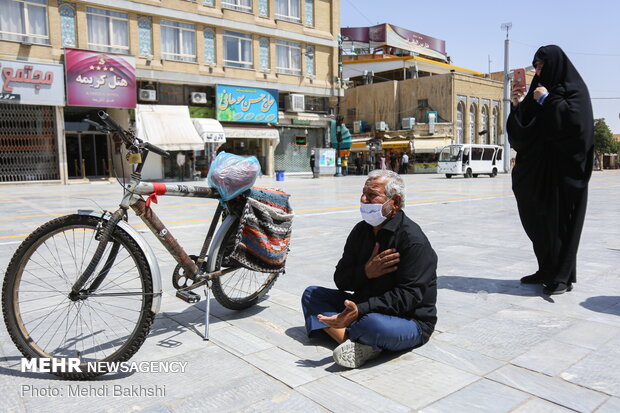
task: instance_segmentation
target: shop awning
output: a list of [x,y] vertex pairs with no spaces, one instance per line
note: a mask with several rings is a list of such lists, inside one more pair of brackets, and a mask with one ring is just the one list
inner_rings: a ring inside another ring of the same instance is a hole
[[382,148],[385,149],[396,149],[411,150],[411,140],[395,140],[391,141],[383,141],[382,144]]
[[204,150],[204,143],[193,124],[189,115],[189,110],[187,106],[174,105],[137,105],[136,110],[136,124],[138,137],[168,151],[177,151],[200,150]]
[[274,128],[252,128],[230,127],[223,127],[226,138],[236,138],[259,139],[271,139],[276,142],[273,143],[275,147],[280,141],[279,134],[278,130]]
[[226,142],[224,129],[218,120],[209,118],[193,118],[192,121],[198,133],[205,143],[222,143]]
[[447,137],[443,138],[414,138],[414,151],[417,153],[434,153],[438,152],[445,146],[451,144],[451,138]]

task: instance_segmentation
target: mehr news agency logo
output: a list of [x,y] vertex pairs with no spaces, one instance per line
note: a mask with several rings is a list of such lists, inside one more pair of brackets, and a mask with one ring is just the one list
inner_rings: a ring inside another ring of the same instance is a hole
[[138,361],[110,362],[100,361],[83,363],[80,358],[67,358],[63,359],[51,358],[31,358],[33,359],[21,358],[21,372],[69,373],[137,373],[185,373],[188,361]]

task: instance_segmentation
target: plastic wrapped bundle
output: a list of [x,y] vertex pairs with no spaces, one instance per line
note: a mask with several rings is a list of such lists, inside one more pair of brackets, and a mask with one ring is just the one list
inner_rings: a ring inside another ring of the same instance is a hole
[[227,201],[234,198],[245,191],[252,187],[261,170],[260,164],[256,157],[243,157],[221,151],[212,164],[208,174],[208,184],[219,192],[223,201]]

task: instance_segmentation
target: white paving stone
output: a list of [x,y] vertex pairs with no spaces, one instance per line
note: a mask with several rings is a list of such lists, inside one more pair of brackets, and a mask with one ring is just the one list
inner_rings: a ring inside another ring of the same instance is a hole
[[514,366],[506,366],[487,375],[487,378],[504,384],[534,395],[538,397],[546,400],[574,410],[587,412],[592,411],[608,398],[608,396],[598,392],[579,386],[570,383],[558,378],[554,378]]
[[[522,392],[501,384],[484,379],[482,379],[420,410],[421,413],[439,413],[448,412],[471,413],[481,413],[485,412],[492,413],[508,412],[530,397],[527,393]],[[492,394],[492,398],[487,396]]]

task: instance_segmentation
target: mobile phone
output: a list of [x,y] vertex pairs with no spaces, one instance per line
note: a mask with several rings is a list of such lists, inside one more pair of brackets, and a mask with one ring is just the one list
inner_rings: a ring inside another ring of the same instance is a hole
[[525,91],[526,87],[526,82],[525,69],[523,68],[517,68],[519,69],[514,69],[513,76],[513,87],[518,87]]

